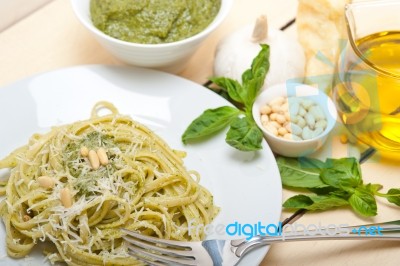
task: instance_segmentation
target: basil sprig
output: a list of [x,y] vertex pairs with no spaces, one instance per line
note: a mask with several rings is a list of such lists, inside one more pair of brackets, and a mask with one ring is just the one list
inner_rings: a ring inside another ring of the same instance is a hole
[[257,126],[252,116],[252,106],[263,84],[269,69],[269,46],[266,44],[261,44],[261,50],[258,55],[254,58],[250,68],[245,71],[242,75],[242,83],[232,79],[224,77],[216,77],[211,79],[211,81],[225,90],[231,100],[237,103],[240,108],[228,106],[219,107],[214,109],[208,109],[205,111],[191,123],[182,135],[182,140],[185,144],[192,141],[198,141],[203,139],[218,132],[227,126],[230,126],[226,136],[226,142],[231,146],[242,151],[254,151],[262,148],[261,144],[263,137],[262,131]]
[[364,184],[362,178],[361,170],[358,161],[354,158],[328,159],[324,162],[316,159],[308,158],[294,158],[278,157],[277,161],[283,185],[287,187],[306,189],[314,193],[305,195],[302,194],[294,196],[288,199],[283,203],[283,207],[293,209],[304,209],[312,211],[318,210],[322,211],[336,207],[349,206],[359,215],[368,217],[377,215],[377,206],[375,196],[384,197],[391,203],[400,206],[400,189],[396,188],[392,188],[386,193],[379,193],[383,186],[379,184]]

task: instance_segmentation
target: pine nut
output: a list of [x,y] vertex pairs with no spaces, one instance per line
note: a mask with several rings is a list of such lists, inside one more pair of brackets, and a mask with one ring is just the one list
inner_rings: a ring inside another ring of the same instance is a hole
[[327,121],[324,119],[317,121],[315,125],[316,128],[322,128],[324,130],[327,126]]
[[[97,151],[97,155],[99,160],[101,164],[102,165],[104,166],[108,164],[109,160],[106,152],[104,148],[99,148]],[[269,117],[267,116],[266,116],[267,118]]]
[[30,216],[25,214],[23,217],[23,221],[26,222],[30,220],[32,218]]
[[290,121],[294,123],[298,123],[300,116],[295,115],[297,116],[292,116],[289,114],[290,117],[292,117]]
[[267,124],[269,125],[276,128],[277,129],[278,129],[282,126],[280,124],[275,121],[272,121]]
[[293,123],[287,123],[285,126],[286,130],[290,133],[292,132],[291,125]]
[[299,116],[298,117],[297,115],[298,119],[296,123],[299,127],[304,128],[306,125],[307,124],[305,119],[303,117]]
[[278,136],[278,133],[277,128],[271,125],[267,124],[265,127],[269,132],[275,136]]
[[323,133],[324,130],[320,127],[318,127],[313,131],[312,136],[314,138],[318,136]]
[[277,117],[278,114],[277,113],[273,113],[269,115],[271,116],[269,117],[271,121],[275,121]]
[[305,140],[311,139],[313,136],[313,131],[307,126],[305,127],[304,127],[302,132],[301,137]]
[[86,146],[82,146],[80,150],[80,153],[82,157],[87,157],[89,152],[88,148]]
[[298,115],[303,116],[304,117],[307,113],[307,112],[303,107],[299,107]]
[[94,150],[90,150],[88,154],[89,161],[91,165],[92,169],[96,170],[100,167],[100,163],[99,158],[97,154]]
[[284,115],[279,115],[276,117],[276,121],[280,124],[284,124],[286,121],[286,119]]
[[299,110],[300,107],[298,102],[293,102],[289,107],[289,112],[292,117],[296,116],[298,114]]
[[340,142],[343,144],[347,144],[348,142],[348,138],[346,134],[342,134],[340,137]]
[[316,124],[315,118],[311,113],[307,113],[304,118],[305,118],[306,121],[308,126],[311,128],[314,128],[315,126],[315,122]]
[[311,100],[307,99],[303,99],[301,102],[301,106],[302,105],[304,109],[309,110],[310,107],[313,106],[314,102]]
[[299,135],[298,136],[302,134],[302,128],[297,125],[298,124],[290,123],[289,126],[291,130],[292,131],[287,130],[290,132],[295,135]]
[[261,115],[261,119],[260,117],[262,123],[266,123],[270,120],[269,119],[268,115]]
[[269,103],[271,106],[275,105],[279,105],[279,106],[283,104],[285,102],[285,98],[281,96],[278,97],[274,99]]
[[37,181],[39,185],[40,186],[46,189],[53,188],[55,184],[55,182],[53,178],[46,176],[41,176],[37,178]]
[[279,135],[284,136],[286,134],[288,134],[288,132],[286,128],[284,127],[282,127],[278,129],[278,131]]
[[261,114],[265,115],[269,115],[272,111],[270,107],[271,106],[265,105],[261,107],[260,112]]
[[277,113],[281,113],[282,111],[281,106],[277,104],[271,106],[272,110],[272,112]]
[[293,138],[292,139],[292,134],[290,133],[288,133],[283,136],[285,139],[292,140]]
[[288,111],[287,110],[284,114],[284,115],[286,119],[286,121],[290,121],[291,119],[290,120],[290,115]]
[[64,207],[68,208],[72,206],[72,196],[70,191],[69,188],[63,188],[60,193],[60,197],[61,203],[62,203]]

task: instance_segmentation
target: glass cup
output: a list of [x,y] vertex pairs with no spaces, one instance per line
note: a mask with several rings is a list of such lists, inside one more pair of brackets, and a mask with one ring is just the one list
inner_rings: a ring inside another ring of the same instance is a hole
[[382,156],[400,160],[400,1],[388,1],[380,0],[348,4],[345,9],[345,16],[348,34],[348,40],[340,55],[333,92],[333,98],[337,106],[339,115],[343,123],[354,136],[362,142],[378,150]]

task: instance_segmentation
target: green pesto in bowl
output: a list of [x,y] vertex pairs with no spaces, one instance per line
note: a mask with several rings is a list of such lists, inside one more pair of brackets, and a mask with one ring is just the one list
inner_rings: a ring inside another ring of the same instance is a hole
[[194,35],[200,32],[210,24],[216,16],[221,6],[221,0],[91,0],[90,5],[91,18],[94,25],[101,31],[110,36],[121,40],[135,43],[150,44],[169,43],[185,39]]

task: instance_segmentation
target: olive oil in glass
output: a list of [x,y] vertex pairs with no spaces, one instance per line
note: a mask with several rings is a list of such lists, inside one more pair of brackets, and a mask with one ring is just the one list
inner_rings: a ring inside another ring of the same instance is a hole
[[366,36],[353,42],[352,52],[345,55],[348,57],[344,62],[338,62],[343,64],[344,73],[339,74],[339,82],[335,88],[334,95],[338,108],[340,117],[349,130],[361,141],[379,150],[382,154],[395,159],[400,159],[400,31],[385,31]]

